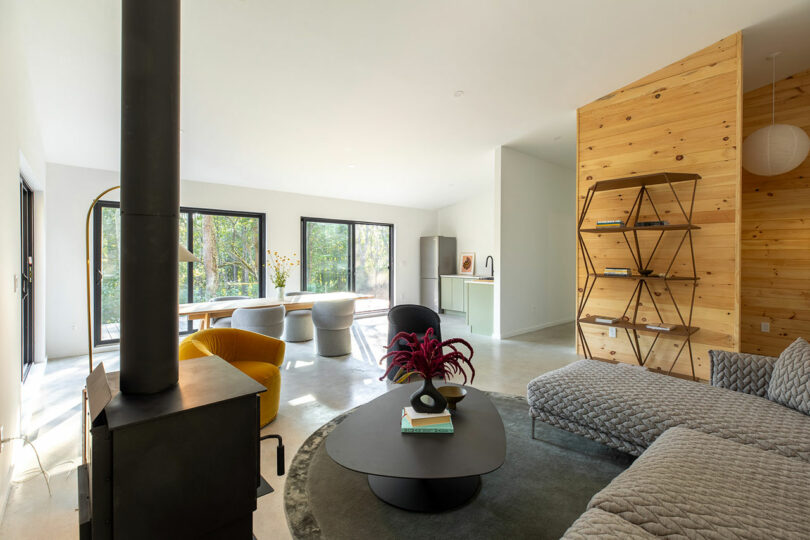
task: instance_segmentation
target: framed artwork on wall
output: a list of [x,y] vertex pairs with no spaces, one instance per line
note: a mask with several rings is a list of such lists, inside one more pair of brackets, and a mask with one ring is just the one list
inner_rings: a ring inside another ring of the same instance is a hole
[[474,273],[475,263],[475,254],[471,252],[461,253],[459,261],[459,273],[462,274],[472,275]]

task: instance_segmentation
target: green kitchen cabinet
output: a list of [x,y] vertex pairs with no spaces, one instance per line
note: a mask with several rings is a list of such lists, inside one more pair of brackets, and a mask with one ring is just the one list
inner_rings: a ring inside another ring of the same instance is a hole
[[440,293],[440,309],[457,312],[466,312],[467,306],[465,284],[474,279],[473,277],[459,276],[442,276],[440,279],[441,292]]
[[466,280],[462,278],[452,278],[452,309],[456,311],[465,312],[464,291],[464,284]]
[[493,332],[494,306],[494,283],[470,282],[466,284],[468,301],[467,310],[467,323],[469,324],[471,333],[491,336]]
[[453,310],[453,284],[454,278],[448,277],[440,277],[440,286],[441,290],[440,295],[440,310]]

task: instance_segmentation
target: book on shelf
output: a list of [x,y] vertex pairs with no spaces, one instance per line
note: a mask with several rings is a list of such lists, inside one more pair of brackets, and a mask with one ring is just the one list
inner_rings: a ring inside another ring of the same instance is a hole
[[624,268],[606,267],[603,274],[607,275],[628,276],[632,274],[630,268]]
[[424,426],[413,426],[404,409],[403,410],[401,421],[401,433],[454,433],[452,421],[449,417],[445,423],[435,424]]
[[595,316],[594,321],[598,323],[605,324],[613,324],[619,321],[619,319],[617,318],[602,316]]
[[610,227],[624,227],[624,220],[599,220],[595,223],[597,228]]
[[645,227],[660,226],[664,226],[669,225],[669,222],[664,220],[652,220],[648,221],[642,221],[635,223],[635,227]]
[[448,409],[446,409],[440,413],[422,413],[415,411],[413,407],[404,407],[404,413],[408,418],[412,426],[417,427],[447,423],[452,418]]
[[667,332],[672,330],[677,326],[673,324],[657,323],[653,323],[648,325],[647,323],[646,328],[651,330],[662,331]]

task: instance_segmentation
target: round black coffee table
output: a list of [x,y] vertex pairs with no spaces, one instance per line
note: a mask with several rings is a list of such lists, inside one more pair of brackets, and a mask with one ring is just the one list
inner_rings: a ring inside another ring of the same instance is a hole
[[401,433],[401,418],[402,408],[409,405],[409,397],[423,383],[419,382],[400,386],[360,407],[342,421],[328,436],[326,442],[327,453],[335,462],[348,469],[368,475],[369,486],[378,498],[394,506],[412,511],[437,512],[461,506],[477,493],[481,484],[480,475],[494,471],[504,463],[506,448],[506,441],[503,423],[497,410],[485,394],[471,387],[466,387],[467,395],[453,416],[454,434]]

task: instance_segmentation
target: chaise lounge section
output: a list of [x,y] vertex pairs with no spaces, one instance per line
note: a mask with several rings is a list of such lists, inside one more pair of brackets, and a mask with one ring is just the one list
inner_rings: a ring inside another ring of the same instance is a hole
[[581,435],[628,453],[638,456],[669,428],[679,426],[696,430],[810,462],[810,417],[764,398],[776,358],[711,350],[712,372],[711,386],[651,372],[641,367],[624,364],[611,364],[594,360],[581,360],[563,368],[536,378],[528,384],[528,399],[532,418]]
[[635,455],[640,458],[591,499],[586,512],[567,530],[564,539],[579,539],[599,537],[648,538],[661,536],[684,538],[810,538],[810,400],[810,345],[800,338],[778,358],[711,350],[711,386],[669,377],[639,367],[584,360],[534,379],[527,387],[533,426],[537,419]]

